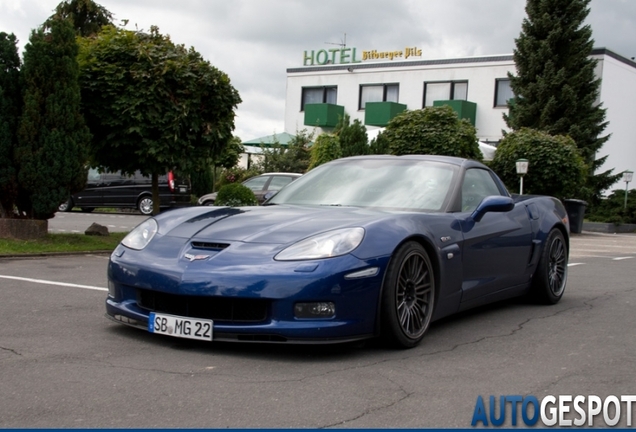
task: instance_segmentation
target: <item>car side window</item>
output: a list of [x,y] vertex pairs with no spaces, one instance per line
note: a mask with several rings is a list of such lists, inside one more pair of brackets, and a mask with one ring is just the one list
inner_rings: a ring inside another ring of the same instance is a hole
[[277,191],[292,181],[293,179],[292,177],[282,176],[273,176],[268,186],[268,190],[271,191]]
[[501,193],[489,171],[478,168],[471,168],[466,171],[462,186],[462,211],[471,213],[486,196],[501,195]]
[[98,170],[94,168],[90,168],[88,171],[88,173],[87,180],[90,182],[96,182],[100,180],[100,176],[101,176]]
[[245,186],[249,188],[253,191],[259,191],[264,189],[265,185],[269,178],[268,176],[260,176],[248,180],[243,183]]

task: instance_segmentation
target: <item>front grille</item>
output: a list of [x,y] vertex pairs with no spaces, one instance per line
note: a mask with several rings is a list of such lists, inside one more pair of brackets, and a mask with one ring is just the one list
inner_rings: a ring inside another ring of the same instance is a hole
[[260,299],[246,299],[203,296],[186,296],[139,289],[137,293],[137,306],[151,311],[195,318],[210,319],[217,321],[228,322],[260,322],[266,320],[268,313],[269,301]]

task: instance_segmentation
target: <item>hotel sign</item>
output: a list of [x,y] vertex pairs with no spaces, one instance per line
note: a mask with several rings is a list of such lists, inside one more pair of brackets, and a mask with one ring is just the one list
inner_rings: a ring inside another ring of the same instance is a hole
[[372,60],[383,60],[408,59],[412,57],[422,57],[422,50],[415,47],[407,47],[402,50],[389,51],[366,50],[359,53],[356,48],[344,48],[338,48],[304,51],[303,58],[303,66],[309,66],[333,64],[354,64]]

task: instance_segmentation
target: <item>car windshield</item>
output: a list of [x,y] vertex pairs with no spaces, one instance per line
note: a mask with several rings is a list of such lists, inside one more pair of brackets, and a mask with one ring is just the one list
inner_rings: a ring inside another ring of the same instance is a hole
[[436,211],[442,210],[450,191],[457,168],[452,165],[437,162],[408,159],[370,158],[372,159],[346,159],[318,167],[288,185],[270,200],[270,204],[284,204],[338,206],[375,207],[407,210]]

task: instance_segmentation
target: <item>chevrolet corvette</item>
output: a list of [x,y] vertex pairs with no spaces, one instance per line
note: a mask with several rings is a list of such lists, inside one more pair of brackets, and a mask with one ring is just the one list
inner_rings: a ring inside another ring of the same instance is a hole
[[109,258],[106,315],[114,321],[162,335],[208,341],[291,343],[337,343],[379,337],[395,347],[410,348],[421,342],[431,322],[469,308],[522,295],[549,305],[558,302],[565,291],[570,230],[566,210],[558,199],[545,196],[511,195],[493,171],[477,161],[441,156],[384,156],[347,157],[319,166],[280,190],[260,207],[195,207],[173,210],[145,220],[124,238]]

